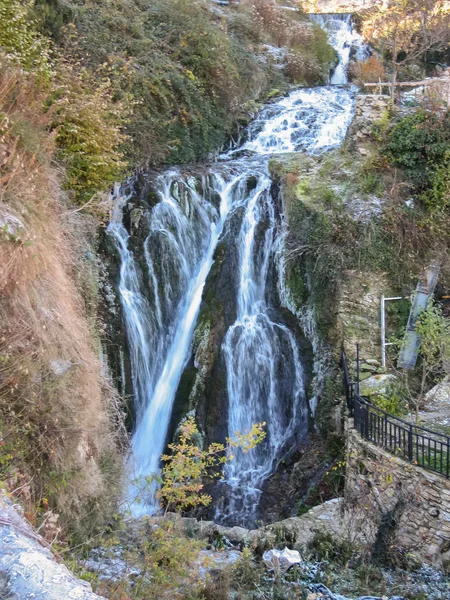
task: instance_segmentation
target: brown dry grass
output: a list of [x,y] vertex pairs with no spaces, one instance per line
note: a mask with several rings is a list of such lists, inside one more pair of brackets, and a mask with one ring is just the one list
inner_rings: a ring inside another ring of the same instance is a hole
[[[93,269],[87,267],[80,253],[86,243],[85,231],[88,227],[82,216],[68,213],[55,167],[51,162],[53,140],[44,128],[48,117],[42,109],[43,93],[37,83],[0,60],[0,476],[12,491],[26,501],[28,514],[33,517],[50,507],[60,512],[63,526],[69,529],[83,522],[90,527],[113,507],[115,493],[120,487],[121,466],[120,437],[122,417],[117,396],[103,372],[99,356],[100,344],[96,334],[95,314],[86,315],[86,306],[80,293],[80,278],[95,277]],[[86,287],[95,286],[94,282],[87,282]]]

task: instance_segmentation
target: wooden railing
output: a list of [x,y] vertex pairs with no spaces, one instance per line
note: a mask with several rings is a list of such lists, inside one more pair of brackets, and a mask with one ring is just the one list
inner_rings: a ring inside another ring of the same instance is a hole
[[[418,93],[422,96],[440,97],[449,104],[450,102],[450,78],[449,75],[437,78],[431,78],[419,81],[396,82],[396,89],[405,88],[410,88],[416,98]],[[375,88],[379,95],[382,95],[384,90],[386,89],[390,91],[392,87],[392,82],[380,82],[374,83],[364,83],[364,88],[370,89]]]
[[359,383],[350,381],[347,358],[344,351],[342,357],[342,366],[344,374],[344,384],[346,395],[347,407],[354,421],[354,427],[364,439],[411,463],[449,478],[450,474],[450,437],[432,430],[413,424],[390,414],[377,407],[359,393]]

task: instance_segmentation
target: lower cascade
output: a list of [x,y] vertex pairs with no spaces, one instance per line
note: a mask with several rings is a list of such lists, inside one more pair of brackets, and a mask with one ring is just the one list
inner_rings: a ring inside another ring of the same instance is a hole
[[[315,154],[338,147],[345,137],[354,113],[354,91],[346,84],[311,89],[299,89],[265,107],[249,127],[242,143],[222,156],[219,162],[207,168],[173,168],[158,176],[141,175],[143,190],[116,189],[115,207],[108,231],[114,240],[120,257],[120,293],[128,340],[134,399],[135,426],[132,439],[131,480],[127,494],[134,514],[152,513],[159,509],[154,489],[143,497],[141,478],[157,473],[172,427],[174,405],[183,372],[190,358],[193,338],[208,276],[215,262],[215,254],[222,243],[233,249],[235,258],[228,284],[235,302],[220,345],[220,356],[225,368],[224,391],[227,435],[248,431],[254,423],[266,422],[266,440],[252,452],[237,451],[233,460],[227,464],[218,488],[222,500],[216,504],[216,520],[233,524],[249,524],[255,520],[263,483],[271,475],[290,446],[307,435],[308,427],[308,409],[304,371],[298,333],[285,321],[277,291],[277,255],[284,231],[283,209],[278,205],[268,170],[269,156],[275,153],[304,151]],[[134,209],[130,224],[124,220],[124,208],[137,196],[144,208]]]
[[[273,203],[269,191],[270,181],[263,176],[247,202],[238,242],[240,263],[237,290],[238,317],[227,333],[222,348],[225,357],[229,406],[229,433],[249,431],[254,423],[266,422],[267,441],[248,454],[238,449],[234,458],[225,468],[225,478],[232,491],[225,514],[216,513],[216,520],[228,515],[234,520],[237,515],[246,522],[251,521],[261,493],[260,486],[272,471],[274,463],[285,443],[292,438],[296,431],[303,433],[307,430],[307,412],[303,374],[295,337],[284,324],[271,319],[267,289],[277,227]],[[268,222],[265,231],[258,239],[257,233],[264,219]]]

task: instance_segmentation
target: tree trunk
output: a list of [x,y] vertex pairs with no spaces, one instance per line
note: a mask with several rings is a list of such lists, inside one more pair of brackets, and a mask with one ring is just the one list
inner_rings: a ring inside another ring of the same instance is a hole
[[398,73],[397,54],[397,44],[396,37],[394,37],[393,44],[392,54],[393,74],[392,76],[391,95],[392,104],[394,105],[395,101],[395,95],[397,80]]
[[393,73],[392,77],[391,94],[391,98],[393,103],[395,103],[395,95],[397,82],[398,72],[398,66],[396,62],[393,62]]

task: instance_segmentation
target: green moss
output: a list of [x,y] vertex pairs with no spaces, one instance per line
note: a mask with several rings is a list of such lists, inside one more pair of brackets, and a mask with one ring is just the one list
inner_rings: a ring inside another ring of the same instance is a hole
[[301,270],[300,265],[293,263],[288,270],[286,283],[290,291],[293,300],[297,309],[299,309],[306,304],[308,297],[308,291],[306,283],[304,279],[304,274]]
[[343,395],[343,383],[342,374],[337,366],[326,375],[324,379],[323,388],[320,400],[315,417],[315,421],[321,432],[325,437],[336,441],[335,435],[336,433],[333,419],[330,418],[336,407],[340,405]]

